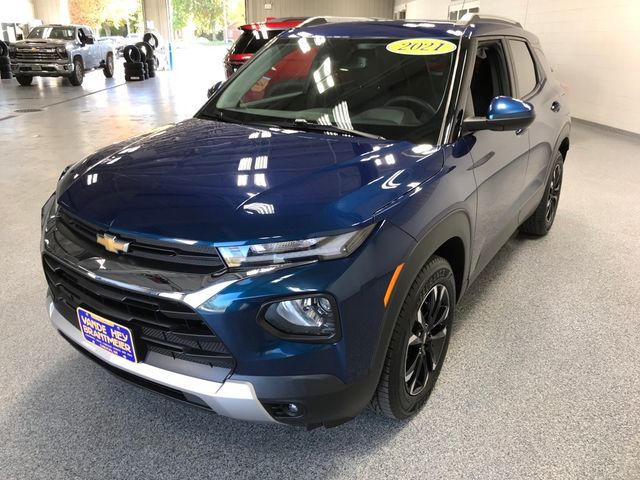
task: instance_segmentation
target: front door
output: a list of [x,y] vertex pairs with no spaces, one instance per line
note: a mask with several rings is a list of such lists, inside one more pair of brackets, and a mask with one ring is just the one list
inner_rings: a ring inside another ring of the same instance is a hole
[[[472,146],[470,152],[473,162],[473,170],[477,185],[477,213],[474,245],[472,255],[471,271],[477,274],[489,262],[518,226],[518,213],[521,205],[529,152],[529,136],[528,129],[516,131],[497,131],[481,130],[468,135],[467,142]],[[475,65],[471,82],[471,101],[465,110],[465,117],[486,115],[492,99],[500,95],[512,96],[513,89],[505,52],[505,45],[502,40],[486,40],[478,43],[475,59]]]

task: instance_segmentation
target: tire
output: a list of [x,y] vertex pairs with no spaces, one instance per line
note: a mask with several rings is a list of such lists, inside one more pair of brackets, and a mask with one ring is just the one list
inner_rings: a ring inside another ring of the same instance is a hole
[[32,84],[33,78],[32,76],[18,75],[16,75],[16,79],[21,86],[29,86]]
[[8,65],[12,64],[11,63],[10,58],[6,56],[0,56],[0,67]]
[[0,57],[7,57],[8,55],[8,46],[4,41],[0,40]]
[[125,73],[144,73],[144,64],[141,62],[135,62],[133,63],[125,63],[124,66]]
[[143,42],[145,42],[149,44],[154,50],[159,46],[159,42],[158,37],[154,34],[150,32],[148,32],[143,35]]
[[543,197],[534,212],[520,227],[520,231],[524,233],[539,236],[547,235],[553,224],[559,203],[562,182],[564,159],[561,153],[557,152],[554,159]]
[[113,77],[115,68],[114,59],[113,53],[108,53],[107,56],[105,63],[105,67],[103,67],[103,72],[105,77],[107,78],[111,78]]
[[127,63],[135,63],[141,61],[141,53],[139,49],[134,45],[125,46],[123,51],[123,55]]
[[372,408],[379,413],[397,420],[405,419],[415,414],[427,401],[438,377],[447,351],[455,312],[456,292],[453,272],[448,262],[439,256],[432,256],[417,275],[405,299],[397,319],[388,348],[380,380],[371,403]]
[[83,82],[84,76],[84,69],[82,61],[80,58],[75,58],[73,62],[74,66],[74,69],[72,73],[68,78],[71,85],[76,86],[81,86]]
[[154,49],[149,43],[142,41],[144,42],[139,42],[134,45],[144,54],[146,60],[143,61],[145,61],[153,58],[154,53]]

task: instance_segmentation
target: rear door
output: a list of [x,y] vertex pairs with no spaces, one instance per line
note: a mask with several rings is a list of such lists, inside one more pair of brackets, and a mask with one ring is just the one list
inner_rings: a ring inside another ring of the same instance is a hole
[[522,38],[507,38],[507,41],[515,78],[515,87],[517,98],[532,103],[537,118],[529,128],[530,151],[528,164],[525,180],[525,204],[520,215],[520,221],[524,221],[539,202],[542,196],[551,162],[551,158],[558,136],[565,121],[563,109],[563,92],[545,72],[542,66],[533,53],[532,45]]
[[[471,267],[477,274],[489,262],[518,226],[518,214],[523,201],[523,192],[529,152],[529,136],[528,129],[516,131],[498,131],[482,130],[467,135],[467,143],[471,146],[470,153],[473,163],[473,170],[477,185],[477,214]],[[478,116],[486,116],[491,100],[499,95],[514,96],[513,78],[508,61],[507,45],[502,38],[480,40],[477,45],[470,87],[470,97],[463,117]]]

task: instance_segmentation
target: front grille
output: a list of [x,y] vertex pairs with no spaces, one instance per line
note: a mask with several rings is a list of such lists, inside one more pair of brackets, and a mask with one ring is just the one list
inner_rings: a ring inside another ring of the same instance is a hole
[[[227,268],[214,247],[200,246],[185,244],[178,244],[138,238],[128,238],[124,236],[117,236],[122,240],[130,243],[128,251],[117,255],[123,258],[131,259],[144,266],[161,268],[169,268],[173,271],[194,271],[210,273],[221,273]],[[66,235],[72,235],[76,241],[82,242],[89,248],[96,248],[96,236],[106,232],[97,226],[77,218],[60,208],[57,220],[58,228],[63,230]]]
[[58,54],[55,49],[39,49],[35,51],[29,50],[24,50],[18,49],[16,52],[16,59],[18,60],[40,62],[57,62],[60,58]]
[[186,305],[179,302],[134,292],[103,284],[84,276],[65,266],[53,257],[45,253],[43,257],[44,271],[56,308],[69,322],[79,329],[75,308],[80,307],[131,329],[133,333],[136,350],[140,359],[145,359],[148,352],[154,352],[174,358],[232,370],[236,363],[227,348],[196,312]]

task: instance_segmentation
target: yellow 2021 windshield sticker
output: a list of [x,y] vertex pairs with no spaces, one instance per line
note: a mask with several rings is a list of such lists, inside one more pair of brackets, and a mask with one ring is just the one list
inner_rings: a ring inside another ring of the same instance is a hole
[[456,50],[457,46],[453,43],[446,40],[430,38],[412,38],[408,39],[398,40],[388,44],[385,48],[390,52],[403,55],[434,55],[450,53]]

